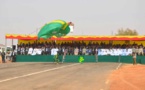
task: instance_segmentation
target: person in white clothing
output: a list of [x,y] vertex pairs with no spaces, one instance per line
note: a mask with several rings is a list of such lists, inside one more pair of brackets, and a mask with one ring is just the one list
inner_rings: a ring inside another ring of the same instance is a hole
[[58,53],[58,48],[57,47],[53,49],[53,55],[57,55]]
[[52,47],[51,50],[51,55],[54,55],[54,49],[56,48]]
[[32,55],[33,51],[33,48],[31,46],[28,51],[28,55]]
[[38,51],[38,48],[34,48],[33,53],[30,55],[36,55]]
[[54,56],[54,63],[55,61],[58,65],[59,61],[58,53],[59,49],[56,47],[52,49],[52,52]]
[[37,53],[39,55],[43,54],[42,53],[42,49],[40,48],[38,48]]

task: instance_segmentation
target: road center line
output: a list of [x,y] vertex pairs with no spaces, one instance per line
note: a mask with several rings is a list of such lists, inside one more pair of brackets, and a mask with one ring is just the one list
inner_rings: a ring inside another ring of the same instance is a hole
[[120,68],[118,67],[120,67],[122,63],[121,63],[117,66],[116,70]]
[[28,74],[24,75],[11,78],[6,79],[4,80],[0,80],[0,84],[2,82],[4,82],[16,79],[30,76],[35,75],[42,73],[51,71],[63,68],[73,66],[80,64],[81,63],[76,63],[74,64],[68,65],[55,68],[45,70],[41,71]]

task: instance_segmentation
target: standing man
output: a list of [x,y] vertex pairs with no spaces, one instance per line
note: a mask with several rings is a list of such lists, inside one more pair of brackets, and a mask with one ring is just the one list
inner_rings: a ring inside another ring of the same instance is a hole
[[63,63],[68,52],[68,49],[65,47],[63,54],[62,63]]
[[54,57],[54,63],[55,61],[58,65],[59,61],[58,50],[58,48],[56,47],[52,50]]
[[82,50],[82,55],[86,55],[86,48],[84,46]]
[[3,50],[1,54],[2,58],[2,62],[5,63],[5,52]]
[[96,46],[95,53],[95,57],[97,63],[98,61],[98,50]]
[[13,50],[11,54],[12,62],[16,62],[16,50]]
[[132,55],[133,59],[133,65],[136,65],[136,57],[137,57],[135,52],[134,51]]

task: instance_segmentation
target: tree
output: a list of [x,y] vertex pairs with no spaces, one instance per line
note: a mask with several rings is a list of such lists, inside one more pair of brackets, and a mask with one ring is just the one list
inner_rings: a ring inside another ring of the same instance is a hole
[[134,36],[138,35],[138,32],[135,30],[134,30],[127,28],[128,29],[123,30],[125,29],[119,29],[117,34],[114,35],[118,36]]

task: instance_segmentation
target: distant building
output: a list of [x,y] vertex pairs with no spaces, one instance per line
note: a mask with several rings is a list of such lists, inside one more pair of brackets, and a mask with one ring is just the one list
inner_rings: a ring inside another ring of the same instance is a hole
[[5,45],[1,44],[0,45],[0,52],[5,51]]

